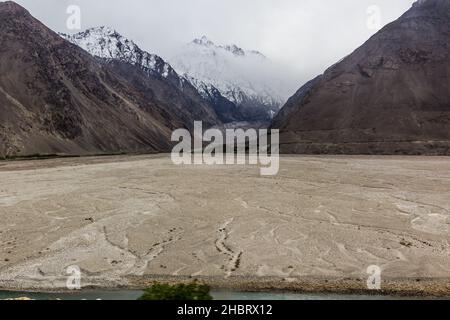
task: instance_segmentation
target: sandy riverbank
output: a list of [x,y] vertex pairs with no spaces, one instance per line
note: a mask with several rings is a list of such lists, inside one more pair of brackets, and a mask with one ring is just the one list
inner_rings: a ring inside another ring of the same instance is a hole
[[67,266],[78,265],[82,271],[82,284],[87,287],[112,288],[136,288],[146,286],[154,280],[187,281],[197,278],[216,287],[238,290],[284,290],[306,292],[336,292],[347,293],[364,291],[367,266],[377,265],[382,268],[383,289],[388,293],[450,295],[450,196],[450,158],[439,157],[282,157],[279,176],[261,178],[258,167],[244,166],[212,167],[180,167],[172,165],[168,156],[119,156],[112,157],[0,162],[0,288],[19,290],[64,290]]

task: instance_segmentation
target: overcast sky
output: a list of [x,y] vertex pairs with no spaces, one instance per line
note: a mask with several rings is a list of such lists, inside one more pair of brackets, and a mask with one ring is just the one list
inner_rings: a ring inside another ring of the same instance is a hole
[[[287,65],[297,74],[300,83],[316,75],[354,50],[377,31],[367,26],[376,26],[377,19],[383,25],[396,19],[411,6],[415,0],[177,0],[18,0],[18,2],[53,30],[63,32],[74,32],[66,28],[66,21],[69,15],[65,12],[69,5],[78,5],[81,10],[82,29],[102,25],[106,25],[114,28],[124,35],[132,39],[145,50],[169,58],[179,46],[203,35],[220,44],[236,44],[246,49],[259,50],[274,61]],[[377,18],[377,10],[373,10],[373,4],[380,9],[380,19]]]

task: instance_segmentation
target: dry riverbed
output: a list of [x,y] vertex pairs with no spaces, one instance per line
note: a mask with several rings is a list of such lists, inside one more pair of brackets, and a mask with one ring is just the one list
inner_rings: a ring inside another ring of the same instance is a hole
[[65,288],[67,266],[76,265],[82,269],[82,286],[108,288],[137,288],[146,286],[155,280],[173,282],[198,279],[218,287],[239,290],[291,290],[309,292],[358,292],[366,288],[367,266],[378,265],[382,270],[382,288],[389,293],[450,295],[450,157],[324,157],[302,156],[281,158],[280,174],[275,177],[261,177],[257,166],[174,166],[167,155],[159,156],[128,156],[0,162],[0,289],[25,290],[57,290]]

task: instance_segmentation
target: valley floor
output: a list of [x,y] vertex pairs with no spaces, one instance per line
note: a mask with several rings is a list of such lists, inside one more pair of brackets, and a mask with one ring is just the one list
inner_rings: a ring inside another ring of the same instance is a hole
[[389,292],[450,295],[450,158],[442,157],[284,156],[281,160],[279,176],[261,177],[257,166],[174,166],[167,155],[156,156],[125,156],[0,162],[0,288],[14,290],[56,290],[65,288],[67,266],[76,265],[82,269],[82,286],[109,288],[143,288],[154,280],[173,282],[198,279],[219,287],[229,287],[240,290],[352,291],[365,290],[368,266],[377,265],[382,269],[382,288]]

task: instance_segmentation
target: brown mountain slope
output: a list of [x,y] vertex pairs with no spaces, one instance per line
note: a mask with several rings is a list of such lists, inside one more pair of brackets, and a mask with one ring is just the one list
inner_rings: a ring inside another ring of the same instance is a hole
[[281,130],[281,151],[287,153],[337,153],[360,154],[450,154],[450,0],[426,0],[416,2],[412,8],[399,19],[385,27],[358,49],[340,62],[328,69],[324,74],[305,85],[288,102],[271,126]]
[[[143,92],[133,82],[133,77],[145,77],[135,70],[130,74],[124,74],[109,64],[96,59],[80,48],[66,41],[35,19],[23,8],[13,2],[5,2],[0,5],[0,157],[37,154],[97,154],[102,153],[166,151],[170,149],[170,136],[173,129],[191,126],[197,114],[190,115],[189,110],[193,110],[194,105],[180,113],[186,99],[177,92],[170,92],[169,86],[160,85],[150,79],[143,85],[147,91]],[[216,118],[215,112],[204,116],[214,122]],[[165,97],[171,97],[173,101],[165,101]]]
[[131,85],[137,91],[141,98],[147,101],[154,101],[167,112],[168,117],[174,116],[181,120],[186,128],[193,130],[194,120],[202,120],[205,127],[211,127],[221,123],[218,116],[214,110],[213,106],[207,103],[190,83],[179,80],[177,85],[169,80],[156,76],[152,76],[140,67],[124,61],[98,58],[98,60],[107,65],[116,75]]

